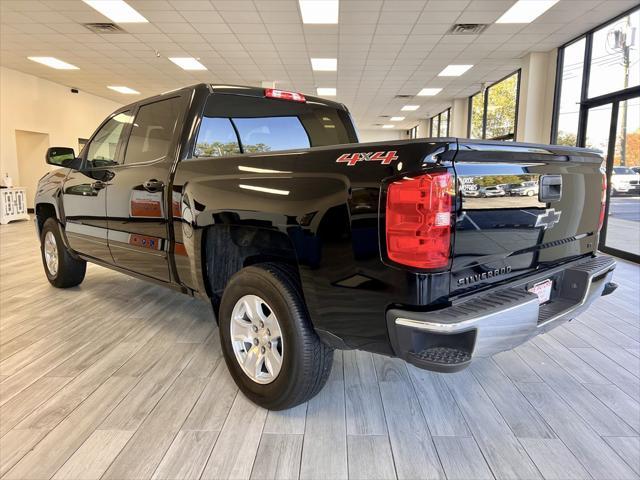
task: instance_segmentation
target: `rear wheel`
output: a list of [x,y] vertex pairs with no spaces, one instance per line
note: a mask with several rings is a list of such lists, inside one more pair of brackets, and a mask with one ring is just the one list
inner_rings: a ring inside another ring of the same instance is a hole
[[223,294],[219,318],[220,336],[226,363],[235,381],[244,394],[259,406],[274,410],[286,409],[302,403],[317,394],[326,382],[331,370],[333,358],[332,349],[320,341],[310,321],[295,272],[286,266],[272,263],[265,263],[244,268],[233,276]]
[[55,218],[48,218],[44,224],[41,233],[41,250],[44,269],[49,282],[54,286],[60,288],[66,288],[76,286],[82,282],[85,276],[86,270],[86,261],[79,259],[73,257],[64,245],[62,238],[59,224]]

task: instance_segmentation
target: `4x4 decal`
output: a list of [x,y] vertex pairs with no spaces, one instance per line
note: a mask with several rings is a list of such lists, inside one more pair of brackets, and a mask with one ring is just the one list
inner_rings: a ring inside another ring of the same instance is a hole
[[379,161],[383,165],[388,165],[393,161],[398,160],[398,156],[396,156],[397,151],[366,152],[346,153],[337,158],[336,163],[347,163],[348,166],[352,166],[361,161]]

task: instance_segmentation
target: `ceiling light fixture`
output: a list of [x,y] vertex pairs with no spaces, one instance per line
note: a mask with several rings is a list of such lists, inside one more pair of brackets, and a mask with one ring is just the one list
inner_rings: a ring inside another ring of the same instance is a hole
[[515,24],[528,23],[532,22],[558,2],[558,0],[519,0],[506,11],[495,23],[507,23]]
[[390,124],[386,124],[382,125],[383,130],[384,129],[387,129],[394,128],[394,125]]
[[107,86],[107,88],[122,94],[140,94],[140,92],[131,88],[124,86]]
[[148,23],[148,20],[123,0],[83,0],[85,4],[86,4],[93,8],[106,17],[116,23]]
[[303,23],[306,24],[337,24],[339,16],[339,0],[299,0],[299,5]]
[[75,70],[80,69],[74,65],[65,62],[58,59],[54,57],[47,57],[31,56],[26,58],[30,60],[47,66],[55,69],[66,70]]
[[169,57],[169,60],[181,68],[185,70],[207,70],[207,68],[199,62],[196,58],[190,57]]
[[443,88],[424,88],[416,95],[421,96],[434,96],[441,92]]
[[320,96],[336,96],[336,88],[324,87],[318,87],[317,90],[317,95]]
[[472,65],[449,65],[443,69],[437,76],[460,76],[474,66]]
[[403,116],[392,116],[391,118],[390,116],[390,121],[396,122],[401,121],[402,121],[406,118]]
[[406,105],[401,108],[401,111],[414,111],[420,108],[420,106],[418,105]]
[[337,71],[337,58],[311,58],[312,69],[315,71]]

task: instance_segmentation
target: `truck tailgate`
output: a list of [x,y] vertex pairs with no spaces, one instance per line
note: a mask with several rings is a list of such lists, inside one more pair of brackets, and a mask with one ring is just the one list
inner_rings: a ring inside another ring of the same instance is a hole
[[554,266],[566,261],[592,253],[597,242],[602,190],[601,158],[596,152],[580,149],[485,142],[461,141],[454,163],[457,180],[457,209],[451,278],[451,295],[458,295],[495,285],[511,278]]

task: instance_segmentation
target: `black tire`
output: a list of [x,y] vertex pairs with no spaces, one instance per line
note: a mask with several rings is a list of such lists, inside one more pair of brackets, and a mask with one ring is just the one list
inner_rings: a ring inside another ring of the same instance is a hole
[[[64,244],[61,234],[60,226],[55,218],[48,218],[44,224],[41,233],[41,253],[44,270],[49,281],[52,285],[58,288],[67,288],[77,286],[83,281],[86,271],[86,261],[73,257]],[[45,253],[45,242],[48,232],[52,234],[55,241],[55,248],[57,252],[57,270],[52,272],[47,264]]]
[[[325,384],[331,371],[333,360],[333,350],[321,341],[311,324],[296,273],[285,265],[273,263],[263,263],[241,269],[231,278],[224,292],[221,303],[219,321],[221,343],[226,363],[237,385],[244,394],[255,403],[270,410],[280,410],[290,408],[302,403],[316,395]],[[257,295],[267,303],[276,316],[281,329],[284,347],[282,355],[282,366],[278,375],[271,383],[261,384],[250,378],[244,371],[235,356],[231,341],[230,331],[231,315],[236,304],[244,295]]]

